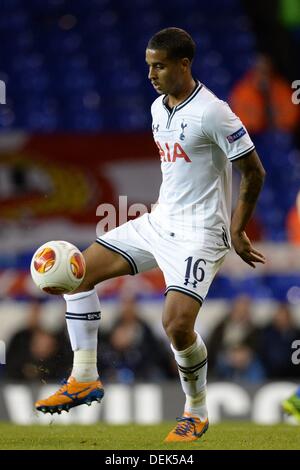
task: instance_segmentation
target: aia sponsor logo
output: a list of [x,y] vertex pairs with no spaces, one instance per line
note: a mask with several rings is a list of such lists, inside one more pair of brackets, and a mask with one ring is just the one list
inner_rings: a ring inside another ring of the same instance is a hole
[[191,163],[191,159],[189,157],[183,149],[180,144],[176,142],[172,148],[169,143],[165,142],[166,143],[162,144],[158,141],[156,141],[156,144],[159,150],[159,151],[161,162],[171,162],[173,163],[177,161],[177,159],[184,159],[187,163]]

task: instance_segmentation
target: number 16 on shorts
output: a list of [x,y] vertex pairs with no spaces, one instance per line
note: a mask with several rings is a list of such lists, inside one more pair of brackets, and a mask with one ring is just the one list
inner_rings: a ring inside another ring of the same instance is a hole
[[190,284],[195,288],[197,287],[198,282],[203,282],[203,281],[205,277],[205,272],[204,268],[206,264],[205,260],[201,258],[194,260],[194,257],[190,256],[185,260],[186,266],[185,278],[184,285],[187,285],[186,286]]

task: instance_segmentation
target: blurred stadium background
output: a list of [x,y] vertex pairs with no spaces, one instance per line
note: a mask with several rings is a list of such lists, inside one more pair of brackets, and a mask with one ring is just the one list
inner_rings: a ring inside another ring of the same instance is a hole
[[[51,239],[65,239],[84,249],[95,237],[95,228],[105,214],[96,211],[99,204],[110,203],[119,208],[119,196],[126,196],[122,204],[144,203],[148,208],[156,201],[160,180],[159,160],[151,134],[150,105],[156,96],[147,78],[144,51],[149,38],[158,30],[168,26],[185,28],[196,41],[198,49],[193,74],[221,98],[229,101],[248,127],[267,172],[267,179],[249,230],[249,235],[268,259],[267,264],[252,271],[232,251],[215,281],[196,324],[209,347],[209,407],[212,422],[224,419],[249,419],[262,423],[276,423],[284,419],[279,402],[291,393],[300,382],[300,289],[300,196],[300,146],[299,105],[292,103],[292,82],[300,79],[300,4],[298,0],[254,1],[248,0],[128,0],[0,0],[0,79],[6,84],[6,104],[0,104],[0,352],[7,362],[0,367],[0,419],[22,424],[51,422],[49,417],[37,417],[33,412],[33,400],[49,391],[70,370],[71,352],[64,328],[64,301],[40,295],[32,284],[29,272],[30,257],[38,246]],[[92,423],[102,420],[112,423],[154,423],[177,416],[181,411],[183,399],[176,370],[160,322],[164,287],[161,272],[152,271],[143,275],[108,281],[98,287],[102,308],[99,367],[106,386],[106,397],[102,405],[75,409],[68,415],[55,418],[56,423]],[[233,197],[235,201],[239,182],[235,174]]]

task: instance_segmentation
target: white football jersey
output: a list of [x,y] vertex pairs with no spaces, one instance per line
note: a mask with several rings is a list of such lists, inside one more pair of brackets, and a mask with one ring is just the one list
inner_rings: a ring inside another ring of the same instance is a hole
[[230,246],[231,194],[231,162],[245,155],[255,148],[242,122],[232,111],[226,102],[219,99],[201,83],[197,81],[197,86],[189,97],[185,101],[170,109],[166,102],[166,96],[159,96],[151,106],[153,136],[159,151],[161,161],[162,179],[158,203],[150,216],[158,223],[171,233],[191,239],[198,239],[204,243]]

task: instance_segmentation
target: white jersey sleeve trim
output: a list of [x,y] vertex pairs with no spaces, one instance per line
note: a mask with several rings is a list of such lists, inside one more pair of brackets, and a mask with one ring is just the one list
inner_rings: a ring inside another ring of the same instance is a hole
[[233,157],[229,158],[230,161],[232,161],[240,158],[247,155],[249,153],[256,148],[255,147],[253,144],[251,147],[244,151],[238,154]]

